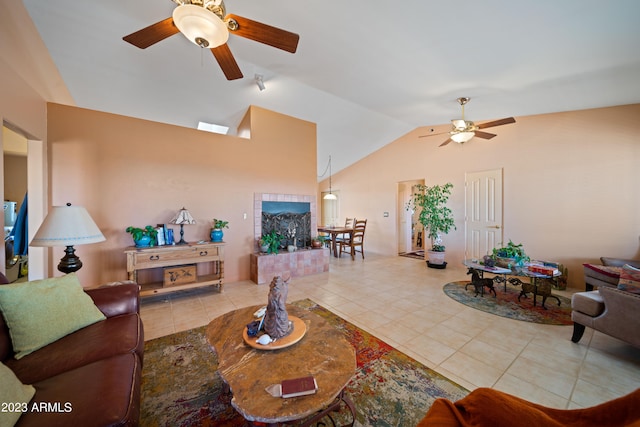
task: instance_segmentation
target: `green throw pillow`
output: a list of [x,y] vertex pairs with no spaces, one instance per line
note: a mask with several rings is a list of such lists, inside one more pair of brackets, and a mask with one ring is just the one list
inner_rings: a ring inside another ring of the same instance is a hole
[[13,372],[13,371],[0,362],[0,394],[0,402],[3,406],[0,415],[0,426],[13,426],[18,420],[23,412],[27,411],[29,403],[35,393],[35,388],[30,385],[23,385]]
[[59,277],[0,286],[0,310],[9,328],[16,359],[21,358],[75,331],[106,318],[95,305],[93,301],[84,291],[75,273]]

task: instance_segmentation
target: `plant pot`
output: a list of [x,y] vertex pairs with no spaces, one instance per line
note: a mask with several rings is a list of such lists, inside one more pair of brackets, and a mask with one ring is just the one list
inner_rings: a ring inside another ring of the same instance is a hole
[[312,240],[311,244],[312,246],[312,248],[322,248],[323,244],[321,241],[317,240]]
[[445,269],[447,264],[447,262],[446,261],[441,264],[433,264],[428,261],[427,262],[427,266],[430,268],[441,269]]
[[146,236],[142,236],[139,240],[134,240],[134,243],[136,247],[147,247],[151,246],[151,240],[152,240],[151,236],[145,235]]
[[514,258],[500,257],[496,257],[496,266],[509,269],[512,269],[516,267],[516,259]]
[[261,245],[260,248],[261,253],[268,253],[269,249],[269,245],[267,244],[263,245]]
[[211,242],[222,242],[223,240],[223,233],[222,229],[212,229],[211,232],[210,236],[211,238]]
[[428,252],[427,250],[428,256],[428,260],[430,264],[439,265],[441,265],[445,263],[445,252],[437,251],[433,251],[429,250]]

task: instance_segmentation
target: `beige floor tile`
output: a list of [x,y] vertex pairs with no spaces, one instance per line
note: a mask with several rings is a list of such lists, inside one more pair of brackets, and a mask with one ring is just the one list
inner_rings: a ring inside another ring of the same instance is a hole
[[574,376],[565,374],[560,370],[547,367],[523,357],[518,357],[506,372],[521,379],[526,380],[539,387],[556,394],[566,399],[569,399],[577,378]]
[[528,381],[514,376],[507,373],[502,376],[494,386],[495,389],[520,397],[534,403],[553,408],[562,409],[566,409],[569,402],[569,400],[551,392]]
[[480,340],[473,339],[460,348],[460,353],[467,355],[478,361],[482,362],[500,370],[503,372],[510,366],[517,357],[517,355]]
[[498,380],[502,374],[503,370],[484,362],[478,360],[461,352],[457,352],[440,364],[439,367],[453,373],[478,387],[492,387]]

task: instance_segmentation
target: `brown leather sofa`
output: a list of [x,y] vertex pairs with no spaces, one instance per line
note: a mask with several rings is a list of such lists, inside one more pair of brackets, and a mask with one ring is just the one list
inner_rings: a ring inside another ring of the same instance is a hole
[[[136,426],[139,420],[141,374],[143,359],[144,338],[143,327],[139,312],[139,287],[134,283],[125,283],[85,291],[107,318],[68,335],[18,360],[14,358],[10,335],[4,320],[0,315],[0,361],[11,369],[22,383],[34,385],[36,392],[29,405],[29,411],[22,414],[15,426]],[[0,273],[0,283],[6,283],[6,277]],[[34,406],[43,410],[33,412]]]

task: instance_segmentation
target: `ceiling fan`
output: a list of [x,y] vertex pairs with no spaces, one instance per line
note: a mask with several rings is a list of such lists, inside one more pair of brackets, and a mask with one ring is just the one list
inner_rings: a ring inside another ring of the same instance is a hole
[[300,35],[265,24],[232,14],[227,15],[223,0],[173,0],[177,5],[173,12],[172,16],[124,37],[123,40],[139,48],[144,49],[169,37],[179,32],[183,33],[189,40],[202,48],[210,49],[228,80],[238,79],[244,77],[227,43],[228,38],[230,33],[252,40],[292,53],[296,52]]
[[457,99],[462,109],[462,118],[460,119],[452,120],[452,130],[448,132],[443,132],[426,135],[421,135],[418,137],[425,137],[444,134],[447,133],[451,136],[439,146],[443,146],[453,141],[457,142],[461,144],[470,140],[475,136],[484,139],[491,139],[497,135],[494,134],[478,130],[507,124],[515,123],[515,119],[511,117],[478,124],[474,124],[474,122],[465,120],[464,115],[464,106],[470,101],[470,97],[461,97]]

